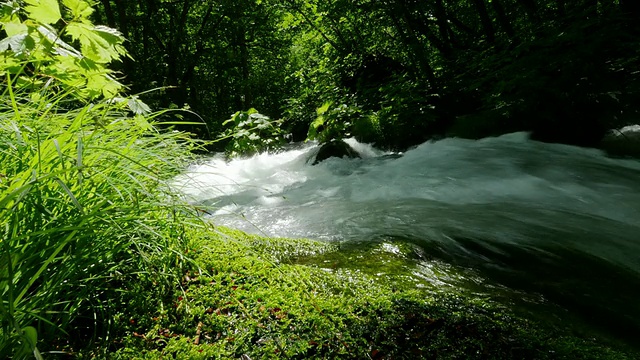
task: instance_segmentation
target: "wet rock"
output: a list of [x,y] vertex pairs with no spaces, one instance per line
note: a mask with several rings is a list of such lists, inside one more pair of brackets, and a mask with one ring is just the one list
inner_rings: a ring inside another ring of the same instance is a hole
[[351,158],[360,158],[360,155],[349,145],[345,142],[341,140],[333,140],[329,142],[322,145],[320,149],[316,155],[313,165],[315,165],[331,157],[335,157],[342,158],[346,157]]
[[617,130],[610,131],[603,139],[600,144],[600,148],[606,151],[609,155],[623,157],[631,157],[640,158],[640,125],[630,125]]

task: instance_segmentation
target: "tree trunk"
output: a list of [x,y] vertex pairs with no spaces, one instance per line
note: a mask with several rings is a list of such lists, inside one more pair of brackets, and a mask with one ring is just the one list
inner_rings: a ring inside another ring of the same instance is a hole
[[481,23],[482,28],[488,42],[493,44],[495,41],[495,34],[492,23],[487,10],[484,0],[472,0],[473,3],[478,13]]
[[564,19],[566,15],[566,0],[557,0],[556,4],[557,8],[557,13],[559,18]]
[[241,63],[240,63],[242,75],[242,110],[247,110],[251,107],[253,102],[252,93],[252,89],[249,81],[250,77],[249,51],[246,39],[246,35],[242,28],[239,38],[239,44],[240,57]]
[[453,46],[456,42],[454,36],[454,34],[449,25],[447,21],[447,13],[442,0],[436,0],[435,3],[435,11],[434,11],[439,32],[440,36],[442,40],[443,46],[441,50],[443,57],[448,60],[452,60],[453,56],[452,52]]
[[105,11],[104,10],[107,23],[111,28],[115,28],[117,27],[114,15],[114,13],[111,7],[111,3],[110,0],[101,0],[102,5],[103,4]]

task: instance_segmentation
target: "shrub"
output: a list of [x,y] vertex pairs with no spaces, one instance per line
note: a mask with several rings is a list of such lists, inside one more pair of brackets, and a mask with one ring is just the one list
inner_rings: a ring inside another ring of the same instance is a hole
[[226,147],[227,156],[233,157],[241,155],[253,154],[261,151],[279,149],[285,142],[285,136],[284,131],[280,128],[281,124],[280,120],[273,121],[268,117],[259,113],[256,109],[251,108],[247,111],[239,111],[232,115],[232,117],[224,122],[223,125],[231,124],[234,126],[226,130],[223,134],[223,138],[230,138],[231,140]]

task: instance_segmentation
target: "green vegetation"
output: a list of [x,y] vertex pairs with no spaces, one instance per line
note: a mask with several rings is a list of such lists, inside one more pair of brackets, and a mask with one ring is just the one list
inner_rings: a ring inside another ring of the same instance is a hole
[[[606,130],[637,122],[640,82],[635,64],[639,63],[640,8],[634,0],[517,0],[341,1],[337,0],[147,1],[141,3],[116,0],[101,0],[97,15],[100,20],[121,31],[131,41],[127,44],[133,59],[125,59],[121,67],[129,79],[135,79],[133,90],[139,92],[162,85],[173,87],[144,97],[148,103],[165,107],[188,105],[205,120],[211,132],[204,135],[199,126],[190,130],[204,137],[217,138],[230,114],[255,108],[273,119],[283,119],[283,126],[296,142],[317,132],[321,142],[350,135],[389,148],[404,149],[430,139],[451,136],[476,138],[523,130],[532,131],[535,139],[588,146],[596,146]],[[316,132],[316,110],[331,102],[331,107],[323,112],[326,127]]]
[[280,148],[285,144],[284,132],[280,127],[282,121],[273,121],[266,116],[261,114],[255,109],[252,108],[247,111],[239,111],[233,114],[231,118],[223,123],[224,125],[230,124],[234,126],[229,128],[223,133],[223,138],[230,138],[225,148],[227,154],[231,157],[247,154],[254,154],[262,151],[271,150],[275,150]]
[[[133,359],[157,359],[170,357],[180,359],[243,358],[432,358],[534,358],[538,359],[573,358],[632,358],[632,354],[617,352],[594,342],[571,337],[558,330],[517,318],[508,310],[484,298],[463,296],[454,290],[444,291],[412,275],[407,269],[416,264],[397,249],[372,246],[367,250],[359,249],[345,252],[337,246],[300,240],[269,239],[218,228],[207,231],[197,231],[190,234],[196,248],[191,251],[198,266],[186,271],[170,300],[147,312],[133,313],[128,326],[128,335],[112,358]],[[384,265],[373,272],[369,261]],[[340,259],[347,257],[349,266],[339,265]],[[416,282],[425,286],[419,291]],[[395,281],[404,276],[405,281]]]
[[[186,261],[183,255],[183,229],[197,218],[184,215],[191,210],[178,199],[168,181],[193,160],[191,153],[196,144],[182,133],[157,131],[155,119],[162,113],[148,113],[148,108],[135,97],[123,98],[114,97],[121,87],[105,65],[125,54],[121,45],[124,40],[116,30],[92,24],[88,18],[93,9],[84,1],[65,0],[62,7],[55,1],[27,1],[24,8],[18,2],[2,3],[2,28],[8,36],[2,41],[3,53],[0,70],[3,81],[0,113],[0,358],[22,358],[63,347],[87,346],[92,341],[108,338],[121,308],[138,288],[152,284],[160,288],[171,285],[169,280]],[[73,41],[79,44],[80,51],[69,45]]]
[[[472,8],[464,2],[425,2],[434,9],[422,9],[420,2],[380,2],[164,1],[131,2],[103,0],[94,7],[85,0],[29,0],[1,2],[0,75],[3,79],[0,112],[0,357],[13,359],[52,357],[59,354],[91,358],[355,358],[463,357],[468,358],[627,358],[626,354],[518,318],[499,305],[451,291],[415,290],[415,279],[408,278],[406,258],[372,251],[364,257],[384,256],[389,277],[368,273],[369,263],[350,262],[350,266],[317,266],[330,254],[345,255],[334,246],[310,241],[260,238],[211,226],[172,189],[171,180],[193,161],[200,144],[174,127],[186,127],[201,135],[196,123],[174,122],[178,116],[191,117],[191,112],[168,111],[152,112],[147,103],[173,109],[187,104],[203,115],[214,134],[221,133],[229,113],[242,108],[230,120],[230,153],[256,152],[282,142],[282,129],[252,109],[253,105],[278,119],[284,103],[290,104],[284,120],[291,131],[306,133],[314,120],[313,135],[324,141],[353,134],[390,146],[406,146],[430,136],[428,129],[446,111],[433,104],[466,93],[495,114],[496,108],[484,96],[516,111],[526,93],[486,91],[493,85],[513,89],[537,77],[526,72],[511,83],[488,81],[498,70],[521,71],[504,64],[491,67],[500,38],[511,36],[521,59],[539,59],[523,49],[558,36],[541,25],[542,10],[510,15],[515,19],[503,23],[503,34],[490,28],[477,0]],[[623,95],[610,88],[587,84],[572,93],[556,90],[577,102],[598,95],[598,99],[624,99],[634,93],[630,76]],[[628,35],[635,29],[625,16],[639,13],[628,1],[596,8],[595,26],[615,15],[626,19],[619,24]],[[108,67],[112,62],[135,81],[133,91],[163,86],[161,91],[126,97],[116,72]],[[626,78],[630,58],[615,50],[615,62],[606,61],[604,55],[597,64]],[[477,63],[462,57],[472,47],[485,64],[472,80],[466,78]],[[576,36],[576,30],[552,45],[562,48]],[[583,72],[564,72],[568,88]],[[472,36],[474,28],[484,28],[483,42]],[[558,22],[576,16],[568,7]],[[112,28],[93,24],[92,18],[105,20]],[[492,1],[497,18],[503,21],[497,0]],[[636,40],[622,39],[619,51]],[[446,36],[450,48],[435,45]],[[447,57],[447,49],[461,58]]]

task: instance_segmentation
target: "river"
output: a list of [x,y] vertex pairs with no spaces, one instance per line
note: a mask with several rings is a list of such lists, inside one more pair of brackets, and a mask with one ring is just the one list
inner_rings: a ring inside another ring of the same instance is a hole
[[313,238],[327,241],[364,242],[406,241],[420,247],[426,255],[422,261],[437,261],[472,270],[492,284],[540,299],[573,320],[630,342],[635,334],[640,334],[640,167],[639,161],[609,158],[598,150],[530,141],[524,132],[480,140],[448,139],[422,144],[401,154],[384,152],[351,139],[347,141],[362,155],[360,159],[329,159],[315,166],[310,165],[319,147],[313,143],[293,145],[285,151],[226,161],[222,156],[214,156],[192,167],[177,182],[191,201],[210,207],[212,221],[249,232],[272,236]]

